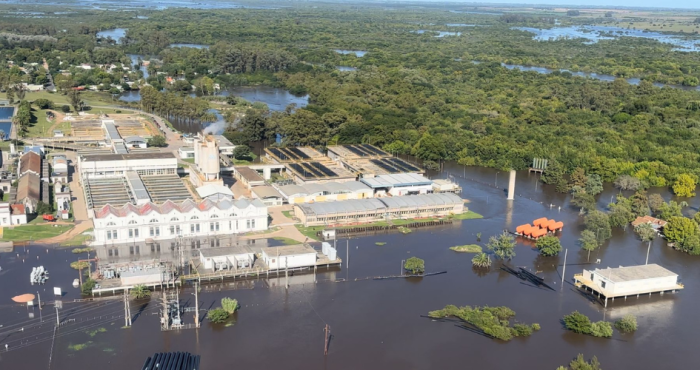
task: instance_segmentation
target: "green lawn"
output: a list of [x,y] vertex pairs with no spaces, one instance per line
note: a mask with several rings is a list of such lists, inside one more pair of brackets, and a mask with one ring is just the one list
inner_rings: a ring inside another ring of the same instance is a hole
[[46,111],[33,107],[32,110],[34,115],[36,119],[36,122],[31,123],[27,129],[27,132],[25,133],[25,137],[33,138],[38,137],[53,137],[53,132],[48,132],[54,121],[48,121],[46,115]]
[[302,242],[290,238],[284,237],[275,237],[272,239],[283,242],[286,246],[287,245],[301,244]]
[[469,245],[465,245],[450,247],[450,250],[457,251],[455,252],[476,253],[481,253],[482,251],[482,247],[476,244],[471,244]]
[[294,217],[293,211],[289,210],[290,211],[282,211],[282,214],[286,217],[291,219],[295,218]]
[[[89,106],[115,106],[120,103],[116,101],[112,101],[111,96],[107,93],[88,91],[82,91],[80,94],[82,100]],[[26,92],[25,99],[33,101],[42,98],[50,100],[56,105],[70,105],[68,96],[60,93],[51,93],[47,91],[39,91],[35,92]]]
[[60,244],[61,247],[76,246],[84,245],[85,242],[89,240],[92,236],[92,235],[87,234],[93,230],[94,229],[90,229],[81,234],[76,236],[71,239],[61,243]]
[[17,226],[12,229],[8,228],[3,229],[2,241],[24,241],[44,239],[59,235],[69,230],[74,226],[70,225],[40,224],[35,225]]
[[9,195],[10,197],[9,191],[4,193],[3,192],[2,201],[4,202],[8,202],[9,200]]
[[195,159],[193,158],[185,158],[180,160],[183,160],[181,161],[187,162],[193,164],[194,164]]

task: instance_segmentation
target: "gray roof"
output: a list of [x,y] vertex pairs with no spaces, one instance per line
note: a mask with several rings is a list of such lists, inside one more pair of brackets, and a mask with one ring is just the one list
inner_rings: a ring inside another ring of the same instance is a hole
[[219,146],[234,146],[225,136],[221,135],[214,135],[214,139],[219,143]]
[[116,154],[127,154],[129,153],[124,143],[120,142],[114,144],[114,147]]
[[132,143],[141,142],[143,143],[148,142],[145,139],[139,136],[129,136],[124,139],[126,143]]
[[631,266],[625,267],[602,269],[596,269],[595,272],[608,279],[614,282],[622,282],[658,278],[663,277],[678,276],[677,274],[656,264],[651,264],[647,265]]
[[252,192],[256,194],[258,197],[263,199],[268,198],[281,198],[282,196],[276,189],[271,186],[258,186],[252,188]]
[[116,128],[115,124],[110,122],[103,122],[103,124],[107,132],[107,135],[110,140],[121,139],[121,136]]
[[104,154],[89,154],[82,157],[84,162],[99,161],[135,160],[163,159],[176,159],[175,155],[170,152],[145,152],[143,153],[113,154],[112,153]]
[[283,193],[284,196],[289,197],[295,195],[306,195],[319,193],[326,194],[339,194],[365,190],[371,190],[364,184],[357,181],[350,181],[346,182],[335,182],[315,183],[311,183],[299,185],[288,185],[282,186],[278,189]]
[[139,175],[134,171],[127,171],[126,176],[130,187],[133,192],[136,199],[139,200],[147,199],[150,201],[151,199],[147,190]]
[[372,188],[386,188],[404,186],[412,186],[429,185],[433,182],[420,174],[412,173],[403,173],[401,174],[395,174],[381,175],[370,178],[363,178],[359,180]]
[[437,193],[433,194],[427,194],[403,196],[381,198],[382,202],[389,208],[411,208],[435,205],[443,204],[446,205],[456,205],[464,202],[458,195],[451,193]]
[[452,193],[441,193],[437,194],[432,194],[401,196],[380,198],[370,198],[330,202],[310,203],[297,204],[306,215],[315,215],[319,216],[346,213],[369,212],[376,211],[381,209],[412,208],[435,205],[453,205],[462,204],[463,200],[457,195]]
[[242,166],[238,167],[234,167],[235,172],[236,171],[244,178],[249,182],[263,182],[264,180],[257,171],[246,166]]
[[298,204],[298,205],[306,215],[318,215],[318,216],[343,213],[372,212],[386,208],[385,204],[377,198],[369,198],[365,199],[360,199],[330,202],[308,203]]
[[201,256],[207,258],[223,256],[237,255],[244,254],[249,254],[253,252],[245,245],[236,245],[238,246],[222,247],[211,248],[201,249],[200,252]]
[[270,257],[277,256],[286,256],[315,253],[316,255],[316,250],[310,246],[305,244],[298,244],[294,245],[289,245],[277,247],[269,247],[262,250]]

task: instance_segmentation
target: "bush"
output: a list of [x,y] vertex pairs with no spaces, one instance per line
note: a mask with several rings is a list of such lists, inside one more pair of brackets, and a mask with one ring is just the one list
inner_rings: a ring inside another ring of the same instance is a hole
[[167,142],[165,137],[161,135],[157,135],[152,137],[148,140],[147,145],[150,147],[167,147]]
[[513,334],[516,336],[528,336],[532,334],[533,330],[531,326],[523,324],[514,324],[513,327]]
[[61,107],[61,111],[64,113],[69,113],[71,109],[69,105],[62,105]]
[[96,281],[92,279],[88,279],[82,284],[81,289],[81,293],[84,295],[88,295],[92,294],[92,290],[94,289],[96,285]]
[[541,328],[539,324],[537,323],[533,323],[531,326],[532,330],[535,331],[539,331]]
[[43,99],[38,99],[34,101],[34,104],[40,109],[53,109],[53,102],[47,99],[45,99],[41,98]]
[[238,301],[236,299],[232,299],[226,297],[221,299],[222,308],[229,314],[233,314],[239,307]]
[[626,315],[615,322],[615,328],[622,333],[629,333],[633,332],[637,330],[637,321],[635,316],[631,315]]
[[591,332],[592,323],[588,317],[582,314],[577,311],[575,311],[569,315],[564,316],[564,319],[563,319],[566,329],[570,330],[576,333],[585,334],[590,334]]
[[219,307],[220,308],[213,309],[208,311],[207,313],[207,317],[211,322],[216,323],[221,323],[225,322],[228,318],[229,317],[229,313],[225,310],[224,309]]
[[591,335],[597,337],[601,337],[608,338],[612,336],[613,332],[612,325],[608,322],[604,321],[600,321],[591,324]]

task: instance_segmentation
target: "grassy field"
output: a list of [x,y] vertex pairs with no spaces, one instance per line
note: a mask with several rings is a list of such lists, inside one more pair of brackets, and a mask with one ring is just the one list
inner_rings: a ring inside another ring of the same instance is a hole
[[[111,96],[107,93],[103,93],[90,91],[85,91],[80,94],[83,101],[90,106],[115,106],[119,104],[118,102],[112,100]],[[50,100],[56,105],[70,105],[69,99],[67,95],[63,95],[59,93],[51,93],[47,91],[39,91],[35,92],[26,92],[25,99],[33,101],[42,98]]]
[[289,210],[290,211],[282,211],[282,214],[286,217],[291,219],[295,218],[294,217],[293,211]]
[[30,138],[39,137],[52,137],[53,133],[48,131],[53,124],[53,121],[48,121],[46,115],[46,111],[35,108],[37,107],[32,107],[33,114],[36,119],[36,122],[31,123],[27,129],[25,136]]
[[38,224],[34,225],[19,226],[12,229],[7,228],[3,229],[2,241],[25,241],[49,238],[59,235],[69,230],[74,226],[70,225],[39,224]]
[[286,245],[290,245],[299,244],[303,242],[299,241],[290,238],[284,237],[273,237],[274,240],[280,241],[284,243]]
[[94,229],[90,229],[81,234],[76,236],[71,239],[61,243],[60,244],[61,247],[78,246],[82,245],[91,238],[91,235],[87,234],[88,233],[92,231]]
[[465,245],[449,247],[451,248],[449,249],[457,252],[472,253],[481,253],[482,251],[482,247],[478,245],[474,244],[469,244],[471,245]]

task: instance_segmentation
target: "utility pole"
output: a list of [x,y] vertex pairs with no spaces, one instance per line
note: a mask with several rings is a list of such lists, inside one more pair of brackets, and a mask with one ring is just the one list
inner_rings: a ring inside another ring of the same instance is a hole
[[647,252],[645,265],[649,264],[648,263],[649,256],[651,244],[651,241],[649,241],[648,246],[648,248]]
[[561,285],[562,283],[562,289],[565,277],[566,262],[568,253],[568,247],[565,251],[565,257],[563,269],[562,274],[562,280]]
[[161,317],[162,322],[161,324],[162,328],[166,330],[169,329],[169,311],[167,297],[166,292],[167,291],[163,290],[163,314],[162,319]]
[[349,239],[347,240],[346,251],[346,268],[349,268]]
[[200,326],[199,314],[198,295],[198,290],[199,288],[197,283],[195,281],[195,298],[196,310],[195,312],[196,328],[199,328]]
[[128,299],[128,289],[125,289],[123,298],[125,314],[124,313],[125,323],[125,327],[129,327],[131,324],[131,320],[130,309]]
[[42,312],[42,308],[40,295],[38,291],[37,290],[38,301],[40,313],[40,322],[43,322]]

